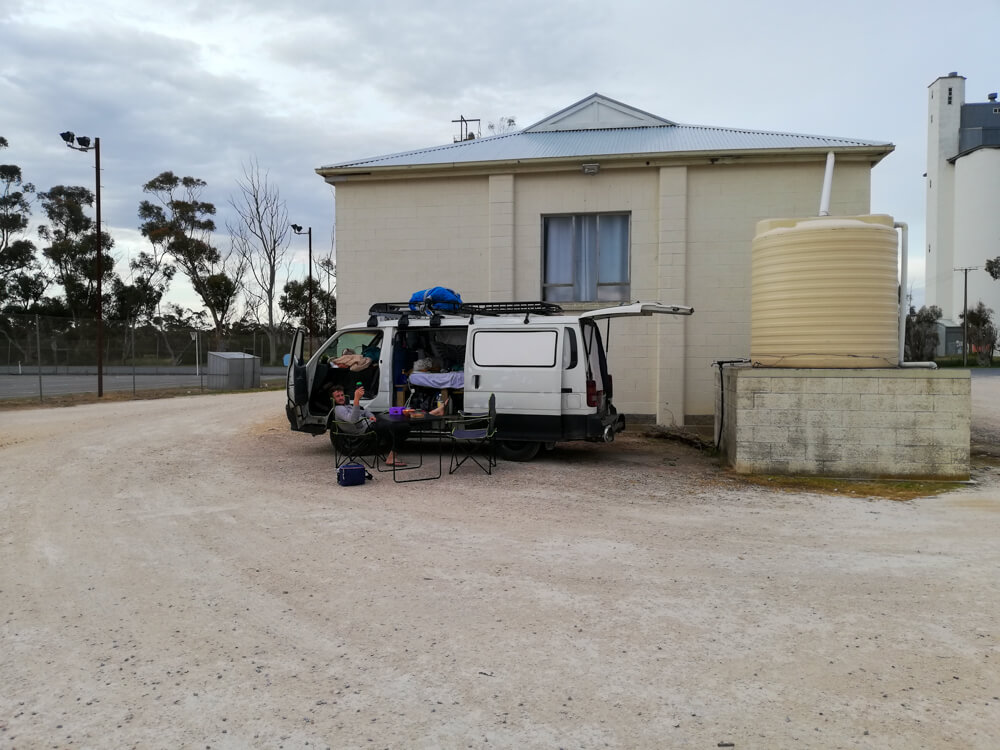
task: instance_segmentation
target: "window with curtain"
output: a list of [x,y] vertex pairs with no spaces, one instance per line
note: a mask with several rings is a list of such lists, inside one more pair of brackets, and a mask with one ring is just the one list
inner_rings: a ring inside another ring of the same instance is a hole
[[543,297],[545,301],[560,302],[627,301],[630,297],[629,256],[629,213],[602,213],[552,216],[543,217]]

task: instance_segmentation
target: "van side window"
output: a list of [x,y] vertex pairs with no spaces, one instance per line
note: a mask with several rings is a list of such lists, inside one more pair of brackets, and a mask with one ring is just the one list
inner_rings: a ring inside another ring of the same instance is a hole
[[526,367],[551,368],[556,366],[558,335],[557,330],[514,330],[512,331],[475,331],[473,338],[473,359],[476,365],[482,367]]
[[563,369],[568,370],[574,369],[577,365],[578,361],[578,349],[575,329],[567,328],[565,332],[563,351]]

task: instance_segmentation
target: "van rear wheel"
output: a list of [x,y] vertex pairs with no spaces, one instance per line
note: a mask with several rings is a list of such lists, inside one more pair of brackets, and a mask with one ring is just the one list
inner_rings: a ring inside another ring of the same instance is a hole
[[531,441],[500,440],[497,444],[497,452],[504,460],[523,462],[529,461],[537,455],[541,447],[542,443]]

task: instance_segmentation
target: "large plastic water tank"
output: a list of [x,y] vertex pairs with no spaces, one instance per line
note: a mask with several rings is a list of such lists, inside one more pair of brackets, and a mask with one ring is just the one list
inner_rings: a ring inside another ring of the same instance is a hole
[[751,327],[751,360],[773,367],[846,368],[894,367],[898,365],[898,288],[897,273],[898,239],[892,216],[883,215],[773,219],[759,221],[752,247]]

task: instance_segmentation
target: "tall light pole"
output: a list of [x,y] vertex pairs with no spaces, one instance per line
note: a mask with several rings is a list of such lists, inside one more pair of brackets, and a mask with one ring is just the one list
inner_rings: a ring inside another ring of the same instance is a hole
[[96,250],[96,260],[97,328],[96,332],[97,358],[97,385],[99,398],[103,396],[103,316],[102,293],[102,278],[103,274],[101,230],[101,178],[100,155],[100,137],[95,137],[91,146],[91,138],[84,136],[76,136],[71,130],[59,134],[68,148],[84,152],[94,151],[95,157],[95,202],[96,224],[95,228]]
[[312,343],[311,339],[313,329],[312,310],[313,312],[312,295],[312,243],[311,226],[304,231],[302,225],[290,224],[294,233],[300,235],[305,233],[308,237],[308,280],[307,284],[308,298],[307,322],[308,330],[308,335],[310,343],[309,350],[312,354]]
[[200,339],[198,331],[191,331],[190,334],[191,339],[195,342],[196,346],[196,376],[200,377]]
[[971,270],[978,270],[979,267],[963,267],[959,268],[954,268],[953,271],[960,271],[964,272],[964,299],[963,306],[964,310],[963,317],[963,367],[967,366],[968,334],[968,272]]

